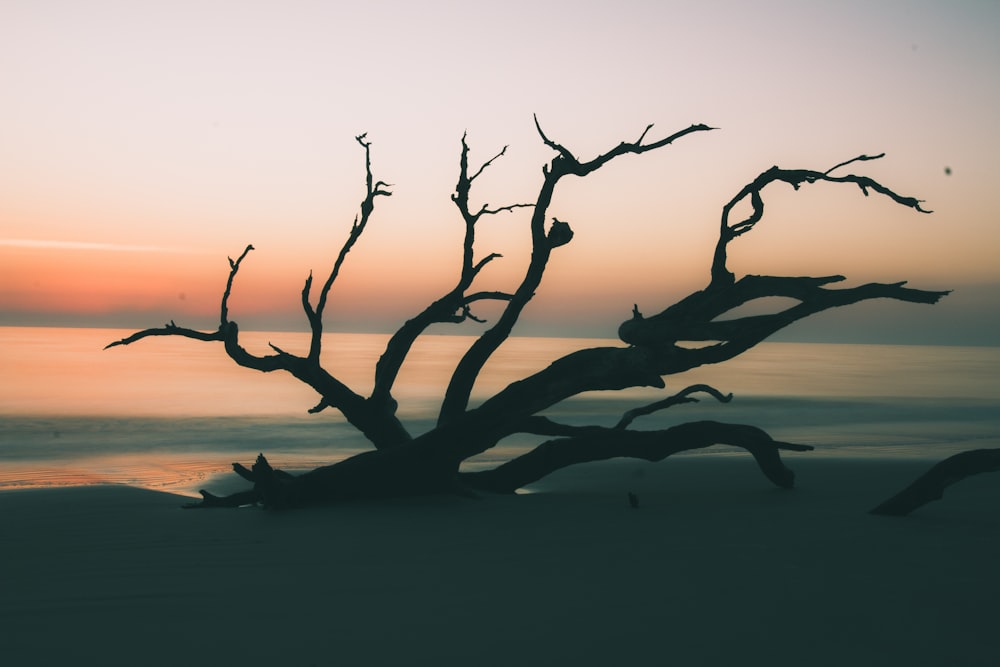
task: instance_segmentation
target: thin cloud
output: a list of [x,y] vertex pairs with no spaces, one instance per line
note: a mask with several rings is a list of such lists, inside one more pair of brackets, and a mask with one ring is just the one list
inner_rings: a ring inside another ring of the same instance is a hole
[[39,249],[52,249],[94,251],[135,252],[158,253],[180,253],[191,254],[205,252],[197,249],[162,246],[133,245],[110,243],[51,240],[21,239],[0,239],[0,246]]

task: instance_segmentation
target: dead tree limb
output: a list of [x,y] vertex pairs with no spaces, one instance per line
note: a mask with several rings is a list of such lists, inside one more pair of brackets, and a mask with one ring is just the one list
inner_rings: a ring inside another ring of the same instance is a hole
[[630,425],[635,418],[653,413],[676,405],[685,403],[698,402],[698,399],[689,396],[693,393],[703,392],[709,394],[721,403],[728,403],[733,399],[733,393],[723,394],[709,385],[697,384],[688,387],[667,398],[645,406],[635,408],[627,411],[615,426],[616,429],[623,429]]
[[[775,166],[762,173],[755,179],[746,185],[723,207],[718,240],[711,268],[711,286],[724,286],[732,283],[736,278],[726,267],[727,245],[736,238],[751,231],[764,215],[763,189],[773,182],[785,182],[797,190],[804,184],[810,184],[822,181],[833,183],[847,183],[857,185],[864,195],[868,196],[870,190],[883,195],[902,205],[923,213],[931,213],[920,206],[922,201],[915,198],[902,196],[868,177],[854,175],[834,176],[831,172],[852,163],[883,158],[885,153],[874,156],[862,155],[842,162],[823,172],[805,169],[783,169]],[[752,209],[751,215],[741,221],[731,222],[730,217],[732,209],[749,198]]]
[[[772,167],[747,184],[723,207],[719,235],[712,262],[710,285],[649,318],[644,317],[636,305],[633,310],[633,318],[619,326],[619,338],[630,345],[663,348],[681,341],[715,341],[719,343],[683,356],[699,364],[715,363],[741,353],[787,325],[817,312],[874,298],[888,298],[917,303],[934,303],[950,292],[905,289],[905,281],[891,284],[874,283],[841,290],[824,289],[824,285],[845,280],[843,276],[806,277],[746,276],[737,281],[726,265],[728,243],[752,230],[764,218],[763,188],[775,182],[789,183],[796,191],[801,185],[821,182],[855,184],[867,196],[871,190],[920,213],[931,213],[921,207],[921,200],[904,196],[868,177],[851,174],[836,177],[832,172],[849,164],[882,158],[882,154],[874,156],[863,155],[843,162],[823,172],[805,169],[790,170]],[[788,297],[799,300],[798,304],[776,314],[725,320],[721,319],[728,312],[754,299],[773,296]],[[732,222],[730,216],[734,207],[749,199],[752,213],[742,221]]]
[[658,431],[641,431],[589,428],[577,435],[546,441],[529,452],[491,470],[462,474],[462,481],[472,488],[500,493],[510,493],[569,465],[615,458],[635,458],[656,462],[676,453],[723,444],[743,448],[753,455],[764,475],[775,484],[783,488],[793,488],[795,473],[785,466],[780,457],[780,450],[809,451],[813,447],[776,441],[761,429],[751,426],[698,420]]
[[[913,303],[933,304],[951,292],[911,289],[903,282],[889,284],[873,283],[842,289],[827,289],[822,285],[843,280],[842,276],[822,277],[781,277],[748,275],[732,284],[716,286],[694,293],[656,315],[646,318],[637,309],[633,309],[633,318],[623,323],[618,330],[619,338],[630,345],[663,349],[670,347],[673,357],[689,359],[697,365],[725,360],[747,349],[786,326],[818,312],[867,300],[883,298]],[[752,300],[768,296],[781,296],[796,299],[800,302],[774,314],[749,316],[732,319],[719,319],[728,312]],[[715,345],[683,351],[674,344],[680,341],[718,341]]]
[[370,401],[385,413],[393,413],[397,404],[391,394],[397,376],[413,344],[431,325],[441,323],[459,323],[469,320],[483,322],[472,314],[471,307],[473,303],[486,300],[511,301],[515,295],[497,291],[483,291],[467,294],[480,272],[491,262],[502,257],[497,253],[489,253],[476,262],[475,254],[476,226],[484,216],[492,216],[522,208],[530,208],[534,204],[518,203],[492,208],[484,203],[474,212],[470,201],[472,185],[496,160],[505,155],[507,147],[485,162],[473,174],[469,173],[469,147],[466,136],[462,134],[458,181],[451,197],[463,220],[465,229],[458,283],[453,288],[403,324],[390,339],[375,368],[375,381]]
[[107,345],[104,349],[131,344],[149,336],[180,336],[203,341],[223,341],[229,318],[228,302],[232,291],[234,281],[241,264],[248,254],[255,248],[251,245],[247,245],[237,259],[228,258],[230,270],[221,301],[220,312],[220,326],[215,332],[204,332],[177,326],[172,320],[163,327],[143,330]]
[[563,177],[570,175],[582,177],[593,172],[613,159],[626,154],[640,154],[666,146],[689,134],[714,129],[705,125],[693,125],[655,142],[643,143],[652,125],[647,126],[635,142],[624,142],[588,161],[582,163],[566,148],[548,138],[535,116],[536,128],[544,143],[557,152],[556,156],[543,170],[543,181],[535,202],[530,223],[532,256],[520,284],[495,324],[477,338],[456,366],[446,390],[439,413],[438,424],[442,425],[458,418],[467,408],[473,387],[483,367],[492,355],[510,335],[524,308],[535,294],[541,282],[552,250],[568,243],[574,234],[568,223],[554,219],[547,231],[545,223],[556,186]]
[[1000,470],[1000,449],[979,449],[958,453],[939,462],[896,495],[888,499],[870,511],[871,514],[893,516],[905,516],[927,503],[942,499],[946,488],[972,475]]
[[230,270],[221,303],[219,329],[210,333],[178,326],[171,321],[163,327],[141,330],[106,347],[125,346],[151,336],[179,336],[202,341],[221,341],[227,354],[240,366],[264,372],[285,371],[312,388],[320,395],[321,401],[309,412],[317,412],[326,407],[332,407],[340,411],[344,417],[371,441],[376,448],[388,447],[410,440],[411,436],[392,412],[384,412],[383,406],[370,402],[321,367],[319,360],[322,331],[322,319],[331,288],[348,254],[363,232],[373,212],[376,197],[391,195],[384,181],[375,181],[371,167],[370,143],[363,134],[355,138],[365,151],[366,193],[349,234],[320,293],[317,305],[314,309],[309,298],[313,275],[307,278],[302,294],[302,304],[309,321],[312,334],[309,354],[305,357],[290,354],[271,344],[274,354],[260,356],[251,353],[240,344],[238,324],[229,318],[228,303],[237,274],[244,260],[254,246],[248,245],[236,261],[229,259]]
[[367,134],[362,134],[356,137],[356,141],[363,147],[365,154],[366,184],[366,194],[360,206],[360,215],[355,217],[350,232],[337,257],[327,279],[321,289],[317,305],[313,308],[310,301],[310,293],[312,282],[312,273],[306,279],[302,294],[302,304],[312,332],[308,358],[314,363],[318,363],[322,343],[323,315],[332,286],[339,275],[342,266],[348,254],[364,232],[374,210],[375,199],[380,196],[391,196],[391,192],[385,188],[392,186],[382,181],[375,182],[371,166],[371,143],[367,139]]

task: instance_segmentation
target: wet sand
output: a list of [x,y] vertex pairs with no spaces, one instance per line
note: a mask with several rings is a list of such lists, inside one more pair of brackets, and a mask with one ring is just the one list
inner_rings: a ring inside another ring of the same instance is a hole
[[[473,499],[432,497],[275,513],[258,509],[181,511],[182,496],[128,487],[80,487],[0,492],[0,531],[3,564],[0,587],[0,654],[9,665],[125,664],[468,665],[887,665],[987,665],[999,655],[1000,476],[980,474],[949,489],[944,498],[903,519],[869,516],[867,510],[902,487],[930,465],[927,461],[788,456],[799,484],[792,492],[771,487],[746,455],[674,457],[661,464],[617,461],[562,470],[527,495]],[[638,510],[628,504],[629,490],[639,496]]]

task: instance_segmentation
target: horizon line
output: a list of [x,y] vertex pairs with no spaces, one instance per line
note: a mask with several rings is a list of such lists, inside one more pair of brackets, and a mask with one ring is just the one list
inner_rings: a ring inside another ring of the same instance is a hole
[[183,247],[137,245],[112,243],[53,240],[0,238],[0,246],[36,249],[96,250],[120,252],[153,252],[191,254],[206,254],[207,250]]

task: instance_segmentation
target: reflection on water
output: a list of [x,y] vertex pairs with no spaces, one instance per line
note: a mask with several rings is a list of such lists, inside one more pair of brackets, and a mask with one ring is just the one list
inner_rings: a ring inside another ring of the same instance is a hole
[[[258,451],[266,451],[278,466],[303,469],[334,461],[366,448],[366,444],[334,410],[308,415],[318,396],[284,373],[264,374],[235,366],[218,344],[164,337],[103,351],[104,345],[129,333],[115,330],[0,327],[0,487],[71,484],[114,483],[187,490],[228,469],[230,461],[251,462]],[[816,445],[824,450],[859,455],[937,455],[966,448],[996,446],[1000,426],[1000,348],[980,348],[766,343],[729,362],[666,378],[671,392],[693,383],[708,383],[736,396],[732,403],[720,406],[709,399],[638,419],[634,428],[656,428],[695,418],[760,424],[778,438]],[[417,344],[395,387],[402,419],[415,433],[430,428],[452,368],[473,339],[461,336],[427,336]],[[517,337],[507,342],[486,368],[473,398],[480,401],[509,383],[541,369],[556,358],[581,347],[620,345],[616,341]],[[370,390],[374,365],[388,337],[382,335],[326,334],[323,362],[329,371],[361,394]],[[626,409],[664,396],[658,389],[636,389],[623,392],[594,392],[554,408],[548,414],[571,423],[613,424]],[[291,352],[305,352],[309,342],[305,333],[245,333],[242,341],[252,351],[266,355],[269,341]],[[492,464],[533,445],[538,440],[521,436],[477,458],[479,465]]]
[[[132,345],[103,350],[103,346],[130,333],[122,330],[0,327],[0,337],[5,381],[0,387],[0,414],[14,414],[139,416],[300,415],[318,402],[315,392],[283,372],[266,374],[238,367],[225,355],[221,344],[170,337],[151,338]],[[400,409],[415,417],[425,415],[425,410],[412,405],[432,403],[441,396],[452,369],[473,339],[469,337],[434,335],[419,339],[400,374],[394,393],[400,398]],[[477,393],[481,396],[540,369],[558,357],[577,348],[610,343],[597,340],[545,338],[511,339],[495,356],[485,370]],[[372,387],[374,366],[389,336],[383,335],[351,334],[325,334],[323,364],[333,374],[357,392],[367,394]],[[269,341],[291,353],[305,353],[308,349],[308,334],[244,332],[240,340],[249,351],[262,355],[271,353]]]

